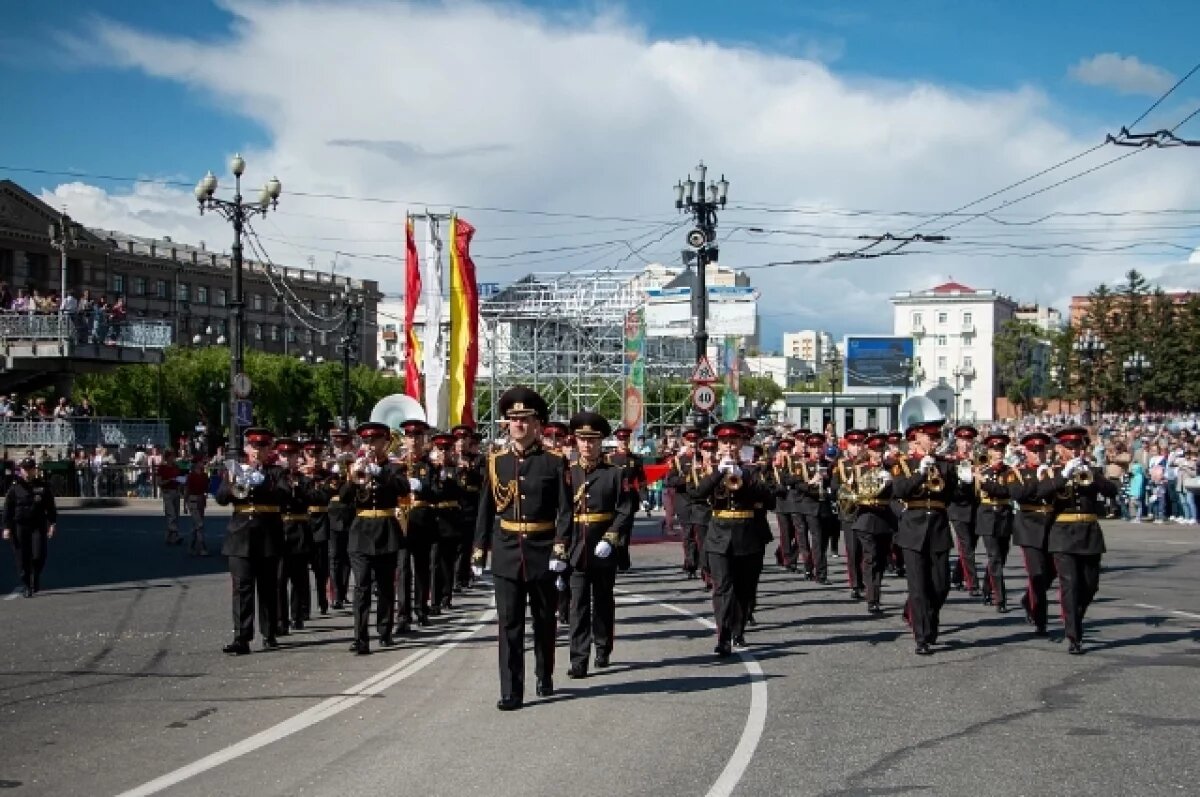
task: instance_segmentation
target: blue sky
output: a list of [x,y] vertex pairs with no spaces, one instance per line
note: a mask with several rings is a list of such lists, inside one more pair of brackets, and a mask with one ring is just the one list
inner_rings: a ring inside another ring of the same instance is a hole
[[[0,166],[83,172],[82,186],[60,176],[0,171],[93,225],[195,241],[227,238],[213,218],[198,219],[188,193],[101,179],[93,175],[175,178],[189,185],[235,150],[249,154],[251,181],[277,172],[285,185],[281,209],[261,226],[276,261],[326,264],[332,259],[394,291],[400,286],[394,262],[403,210],[431,202],[471,208],[482,280],[504,283],[529,270],[570,270],[677,258],[682,234],[664,237],[663,223],[672,220],[669,186],[701,157],[730,174],[734,201],[808,207],[787,215],[742,207],[726,211],[723,262],[737,268],[849,249],[858,233],[899,232],[914,221],[896,213],[950,209],[1086,148],[1134,118],[1195,63],[1200,4],[957,2],[692,2],[472,4],[344,0],[338,3],[58,1],[0,3],[0,100],[13,114],[0,129]],[[1030,301],[1058,304],[1135,266],[1173,287],[1193,279],[1185,254],[1196,236],[1131,215],[1127,220],[1042,224],[1017,232],[983,220],[955,229],[958,244],[902,260],[750,271],[761,290],[767,347],[785,330],[821,326],[835,333],[890,331],[889,295],[954,278]],[[1017,213],[1200,209],[1200,165],[1192,150],[1148,153],[1007,210]],[[1199,74],[1139,127],[1168,127],[1200,103]],[[1016,234],[1042,247],[1069,235],[1086,248],[1138,244],[1134,251],[1023,253],[1006,247]],[[294,196],[288,189],[412,201],[381,205]],[[600,214],[608,219],[569,221],[485,208]],[[838,209],[872,209],[866,216],[848,216]],[[1200,117],[1181,132],[1200,136]]]

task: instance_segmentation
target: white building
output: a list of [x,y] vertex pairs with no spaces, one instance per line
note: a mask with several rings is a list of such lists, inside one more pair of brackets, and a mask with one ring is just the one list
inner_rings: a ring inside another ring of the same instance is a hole
[[[405,348],[404,335],[405,304],[402,298],[387,300],[379,303],[377,310],[377,368],[389,376],[403,376],[405,368],[404,352]],[[426,310],[423,303],[419,303],[415,309],[414,319],[418,340],[423,342],[425,338],[425,320]],[[448,300],[443,300],[442,315],[443,338],[447,343],[448,348],[450,321],[450,309]]]
[[913,393],[926,395],[937,403],[949,418],[966,422],[983,422],[993,420],[997,387],[993,356],[993,339],[1004,323],[1014,317],[1018,305],[1013,300],[991,289],[979,290],[954,282],[948,282],[927,290],[898,292],[891,300],[894,307],[894,335],[902,337],[912,337],[914,342]]
[[1061,330],[1064,324],[1061,312],[1054,307],[1044,306],[1035,303],[1030,305],[1019,305],[1014,313],[1014,320],[1030,322],[1044,331],[1053,332]]
[[829,332],[822,330],[803,330],[798,332],[784,333],[782,339],[782,349],[781,353],[784,357],[800,361],[810,370],[816,370],[827,364],[829,359],[833,352],[834,343]]

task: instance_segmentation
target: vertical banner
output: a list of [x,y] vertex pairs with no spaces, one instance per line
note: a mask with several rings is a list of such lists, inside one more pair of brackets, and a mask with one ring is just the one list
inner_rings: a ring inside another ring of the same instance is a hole
[[627,314],[624,326],[624,352],[625,374],[623,400],[622,425],[633,430],[633,443],[636,444],[636,438],[643,434],[645,386],[645,321],[643,308],[637,308]]
[[442,335],[442,292],[443,284],[442,251],[443,244],[438,220],[431,213],[428,219],[428,233],[425,277],[423,288],[425,315],[423,352],[424,356],[425,396],[424,407],[427,421],[434,429],[443,426],[443,404],[445,369],[445,342]]
[[406,220],[405,294],[404,339],[405,367],[405,394],[419,401],[422,395],[421,382],[421,347],[414,324],[415,311],[421,294],[421,276],[412,217],[408,216]]
[[733,420],[739,418],[740,370],[740,363],[738,341],[736,337],[724,337],[722,349],[722,362],[724,377],[724,388],[721,413],[724,420]]
[[452,216],[450,222],[450,296],[449,411],[448,424],[452,426],[460,424],[474,425],[474,389],[479,357],[478,330],[478,289],[475,268],[469,252],[470,244],[476,229],[463,219]]

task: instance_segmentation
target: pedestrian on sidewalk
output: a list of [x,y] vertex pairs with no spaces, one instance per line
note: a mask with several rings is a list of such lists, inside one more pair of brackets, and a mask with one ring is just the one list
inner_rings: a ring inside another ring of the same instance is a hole
[[55,536],[57,516],[53,493],[48,483],[38,475],[36,461],[31,458],[21,460],[16,478],[6,494],[3,524],[3,539],[10,541],[14,547],[24,597],[32,598],[39,589],[41,574],[45,565],[49,540]]
[[205,459],[201,456],[193,456],[190,470],[186,477],[184,484],[185,503],[191,522],[191,541],[189,551],[192,555],[208,556],[204,534],[204,522],[207,496],[209,485],[209,478],[205,468]]
[[176,463],[174,451],[168,448],[164,452],[163,459],[156,472],[156,481],[162,496],[163,509],[166,520],[166,529],[165,544],[170,545],[182,544],[182,539],[178,531],[180,507],[180,491],[182,483],[186,480]]

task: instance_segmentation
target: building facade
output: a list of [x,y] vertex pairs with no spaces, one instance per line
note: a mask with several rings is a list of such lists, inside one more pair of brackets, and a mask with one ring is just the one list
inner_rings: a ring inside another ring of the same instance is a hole
[[[130,319],[168,320],[174,326],[174,343],[181,346],[217,344],[220,337],[229,338],[230,298],[232,263],[229,255],[163,238],[154,239],[72,225],[73,243],[66,252],[66,286],[77,297],[86,292],[94,299],[124,297]],[[377,283],[310,270],[243,260],[243,282],[247,349],[330,360],[340,358],[340,344],[347,328],[343,311],[333,297],[349,292],[363,296],[364,306],[358,328],[359,362],[376,363],[376,311],[380,297]],[[63,279],[62,257],[52,244],[52,225],[60,224],[61,214],[13,182],[0,180],[0,278],[16,296],[19,290],[57,296]]]
[[893,335],[914,338],[913,393],[924,394],[936,402],[948,418],[964,422],[983,422],[993,420],[997,386],[993,352],[994,338],[1005,322],[1013,318],[1017,309],[1017,302],[990,289],[979,290],[951,281],[926,290],[899,292],[890,299],[894,309]]
[[1013,316],[1015,320],[1030,323],[1047,332],[1054,332],[1062,329],[1064,322],[1061,312],[1053,307],[1034,304],[1019,305],[1015,311]]

